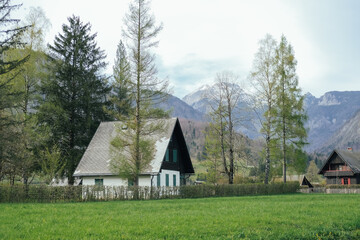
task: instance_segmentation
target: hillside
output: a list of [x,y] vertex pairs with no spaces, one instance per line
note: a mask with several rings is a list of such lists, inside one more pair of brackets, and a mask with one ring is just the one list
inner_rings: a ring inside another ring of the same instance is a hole
[[[305,108],[309,118],[306,126],[309,130],[308,139],[309,144],[306,149],[308,152],[317,151],[324,148],[326,144],[330,144],[329,139],[332,139],[334,134],[348,121],[349,121],[360,108],[360,91],[350,91],[342,92],[334,91],[332,92],[328,92],[319,98],[317,98],[308,93],[305,99]],[[350,130],[345,133],[351,133],[351,128]],[[349,129],[350,125],[347,128]]]
[[323,146],[317,151],[322,153],[329,154],[332,150],[337,149],[346,149],[347,147],[351,147],[355,151],[360,151],[360,111],[358,111],[355,115],[342,126],[339,130],[335,132],[332,137],[330,137],[328,141],[323,144]]

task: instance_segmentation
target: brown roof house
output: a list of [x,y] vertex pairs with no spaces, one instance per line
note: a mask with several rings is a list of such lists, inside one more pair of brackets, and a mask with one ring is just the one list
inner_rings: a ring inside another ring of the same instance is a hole
[[[155,152],[154,157],[146,169],[139,177],[139,186],[176,186],[185,185],[190,175],[195,174],[190,157],[179,122],[177,118],[171,118],[169,119],[162,119],[165,131],[161,133],[155,134],[149,137],[155,141]],[[74,177],[82,179],[82,185],[127,186],[132,184],[126,179],[120,178],[111,168],[110,164],[112,157],[111,142],[118,133],[122,123],[118,121],[116,122],[102,122],[99,126],[97,130],[74,172]],[[150,120],[153,121],[161,121],[159,120]]]
[[356,184],[360,184],[360,152],[353,152],[351,148],[347,150],[334,150],[330,155],[318,173],[323,175],[326,179],[326,184],[340,184],[345,185]]

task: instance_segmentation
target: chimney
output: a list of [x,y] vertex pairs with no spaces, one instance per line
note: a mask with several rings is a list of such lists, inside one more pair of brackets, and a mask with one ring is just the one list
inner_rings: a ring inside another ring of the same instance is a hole
[[347,147],[347,150],[351,152],[352,152],[353,148],[352,150],[352,147]]

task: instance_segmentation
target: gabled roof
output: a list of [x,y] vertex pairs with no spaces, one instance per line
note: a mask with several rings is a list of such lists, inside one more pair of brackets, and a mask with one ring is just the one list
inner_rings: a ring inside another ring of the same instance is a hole
[[354,173],[360,173],[360,152],[354,152],[347,150],[337,150],[335,149],[329,156],[328,158],[323,165],[318,173],[320,174],[323,173],[323,170],[334,154],[337,154],[350,168]]
[[[117,121],[112,122],[102,122],[99,126],[84,154],[81,159],[74,173],[74,176],[96,176],[117,175],[110,170],[111,155],[110,147],[112,139],[117,135],[122,123],[123,122]],[[147,169],[141,174],[154,174],[160,171],[164,156],[176,124],[179,124],[177,118],[169,118],[171,119],[151,120],[149,121],[163,121],[165,130],[160,133],[151,135],[151,139],[155,140],[155,150],[154,159],[150,163]]]

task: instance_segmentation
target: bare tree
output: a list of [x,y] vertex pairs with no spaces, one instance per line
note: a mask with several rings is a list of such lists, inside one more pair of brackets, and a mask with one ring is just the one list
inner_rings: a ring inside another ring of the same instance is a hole
[[212,109],[210,116],[212,120],[212,124],[210,126],[217,134],[219,136],[220,152],[221,157],[225,174],[227,175],[229,184],[233,184],[235,168],[234,169],[235,153],[235,125],[238,125],[240,120],[237,113],[239,110],[239,102],[241,98],[241,90],[238,84],[238,76],[231,72],[225,71],[217,74],[214,87],[207,95],[211,104],[210,105]]

